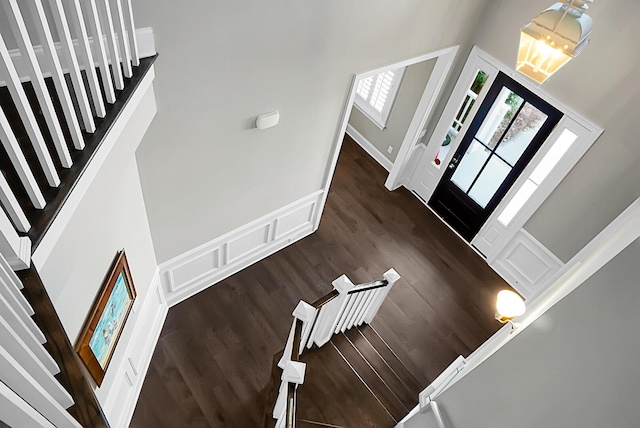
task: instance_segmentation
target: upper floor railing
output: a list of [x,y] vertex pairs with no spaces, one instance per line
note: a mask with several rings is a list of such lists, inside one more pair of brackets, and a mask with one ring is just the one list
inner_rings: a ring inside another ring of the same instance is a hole
[[[74,184],[64,185],[71,171],[82,170],[78,163],[87,162],[87,156],[82,156],[88,145],[97,143],[93,137],[100,129],[113,107],[126,93],[126,85],[135,80],[134,74],[141,63],[130,0],[0,0],[0,22],[6,23],[0,30],[0,140],[4,149],[0,154],[0,204],[3,209],[0,213],[0,252],[14,245],[18,236],[32,235],[34,226],[40,235],[46,228],[38,216],[42,213],[52,219],[59,207],[50,207],[53,202],[58,204],[66,198],[57,193],[60,188],[70,191]],[[6,229],[12,224],[14,235]],[[9,258],[14,268],[19,267]]]
[[320,347],[327,343],[333,335],[372,321],[392,286],[400,277],[393,268],[384,273],[384,280],[355,285],[344,275],[332,282],[335,289],[312,304],[300,301],[293,312],[293,323],[278,367],[282,370],[281,382],[272,417],[276,420],[276,428],[294,428],[296,417],[296,393],[298,385],[303,383],[307,365],[299,360],[305,349],[310,348],[314,345]]

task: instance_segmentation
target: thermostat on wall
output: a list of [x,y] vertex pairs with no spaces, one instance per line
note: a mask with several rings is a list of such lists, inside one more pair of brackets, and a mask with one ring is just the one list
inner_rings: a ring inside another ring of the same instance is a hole
[[256,122],[256,129],[266,129],[277,125],[279,121],[279,112],[277,111],[264,114],[257,117]]

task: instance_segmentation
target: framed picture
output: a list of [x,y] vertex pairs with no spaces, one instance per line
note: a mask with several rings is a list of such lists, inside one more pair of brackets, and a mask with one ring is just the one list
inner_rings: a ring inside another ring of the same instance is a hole
[[77,353],[99,387],[102,383],[110,361],[136,296],[135,290],[124,250],[117,253],[112,267],[102,287],[91,313],[82,330],[75,348]]

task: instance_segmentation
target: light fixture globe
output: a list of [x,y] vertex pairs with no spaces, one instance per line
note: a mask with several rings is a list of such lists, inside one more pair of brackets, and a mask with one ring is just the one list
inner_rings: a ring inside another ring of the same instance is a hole
[[497,294],[496,307],[496,319],[502,323],[505,323],[510,321],[517,316],[523,315],[525,313],[526,307],[524,302],[521,296],[514,292],[509,290],[502,290]]
[[521,36],[516,69],[541,84],[571,59],[578,55],[590,41],[589,37],[591,33],[592,23],[592,18],[584,13],[588,6],[594,0],[564,0],[553,5],[541,13],[521,29]]

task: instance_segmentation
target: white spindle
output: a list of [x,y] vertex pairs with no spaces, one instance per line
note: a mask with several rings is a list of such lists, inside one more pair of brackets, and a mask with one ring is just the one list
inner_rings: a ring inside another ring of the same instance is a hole
[[133,75],[133,71],[131,61],[131,56],[129,44],[127,38],[127,34],[125,26],[125,22],[121,0],[113,0],[115,4],[113,9],[114,24],[118,34],[119,50],[121,55],[124,73],[124,77],[131,78]]
[[15,360],[19,362],[24,369],[46,390],[58,401],[63,401],[67,400],[68,394],[55,378],[54,374],[59,372],[58,366],[50,355],[45,352],[46,357],[49,362],[48,365],[53,364],[57,369],[52,372],[40,359],[41,357],[37,355],[27,346],[19,335],[13,331],[5,320],[0,317],[0,344]]
[[88,9],[86,14],[86,18],[93,35],[93,47],[96,51],[98,58],[98,62],[100,70],[101,78],[107,101],[112,104],[116,101],[115,93],[113,87],[113,83],[105,46],[103,38],[103,32],[98,13],[98,9],[96,4],[96,0],[87,0],[85,3]]
[[362,306],[358,313],[354,322],[354,325],[360,326],[364,322],[364,318],[366,314],[368,308],[369,308],[374,297],[377,289],[372,289],[374,290],[369,290],[365,292],[365,298]]
[[377,296],[373,299],[370,307],[368,308],[366,316],[364,318],[364,323],[371,323],[371,322],[377,313],[384,300],[388,294],[393,285],[400,279],[400,275],[393,269],[389,269],[388,271],[384,273],[384,279],[388,281],[388,286],[375,290],[378,291]]
[[65,409],[73,404],[73,400],[68,394],[61,404],[31,376],[1,345],[0,348],[0,380],[20,396],[58,428],[64,428],[68,427],[81,428],[81,425],[71,417],[71,416]]
[[4,174],[0,173],[0,202],[13,222],[14,225],[18,231],[26,233],[30,228],[30,224],[19,203],[4,176]]
[[34,51],[32,43],[28,33],[27,28],[18,5],[17,0],[1,0],[5,11],[9,18],[10,24],[22,55],[25,59],[25,64],[32,84],[46,122],[55,145],[58,156],[63,167],[68,168],[72,166],[72,162],[60,124],[56,115],[52,101]]
[[23,308],[26,314],[30,317],[35,313],[28,301],[20,291],[24,288],[20,280],[5,258],[0,253],[0,284],[4,284],[6,289],[11,293]]
[[[33,174],[6,117],[1,107],[0,110],[0,139],[31,201],[36,208],[43,208],[46,204],[44,197],[40,190]],[[9,195],[2,201],[9,215],[20,232],[27,232],[30,226],[21,208],[17,203],[12,191],[8,189]],[[2,180],[5,184],[6,182],[3,175]]]
[[11,427],[31,427],[54,428],[56,427],[47,420],[36,410],[2,382],[0,382],[0,414],[4,423]]
[[334,330],[334,333],[344,332],[346,329],[346,325],[357,296],[349,294],[347,297],[347,302],[341,313]]
[[[28,136],[33,147],[50,186],[56,187],[60,184],[60,180],[35,117],[21,83],[17,72],[11,59],[3,38],[0,33],[0,55],[2,59],[0,62],[0,70],[6,78],[7,86],[19,114],[26,129]],[[26,189],[31,201],[36,208],[41,209],[45,207],[45,201],[30,171],[30,169],[27,177],[27,169],[21,168],[12,160],[17,169],[19,175],[23,174],[26,176],[20,176],[22,182]],[[27,165],[25,160],[23,165]]]
[[[75,95],[85,130],[89,133],[95,132],[95,125],[88,97],[79,66],[70,31],[69,25],[67,19],[61,0],[48,0],[60,39],[63,54],[66,61],[73,86]],[[82,140],[82,147],[75,146],[80,150],[85,146]]]
[[26,3],[35,22],[35,28],[41,43],[44,52],[51,65],[51,75],[70,135],[75,148],[80,150],[84,148],[84,141],[76,113],[60,62],[48,22],[41,0],[27,0]]
[[[46,342],[41,332],[30,318],[26,321],[21,315],[21,308],[16,306],[14,302],[8,303],[12,300],[7,299],[5,295],[0,295],[0,309],[2,317],[14,332],[19,335],[32,352],[37,355],[44,364],[53,372],[58,372],[58,367],[49,363],[46,357],[43,356],[45,352],[41,345]],[[35,325],[36,331],[33,328]]]
[[[80,58],[83,63],[90,91],[93,104],[97,117],[102,118],[106,117],[106,111],[101,90],[97,76],[95,65],[91,50],[91,47],[84,18],[79,0],[65,0],[67,5],[69,19],[74,25],[78,39],[79,46],[78,50]],[[108,75],[104,84],[106,97],[111,103],[115,102],[115,95],[112,83]],[[100,44],[101,38],[95,41],[98,53],[98,57],[101,57],[100,50]],[[99,65],[102,62],[98,61]]]
[[124,81],[121,67],[120,66],[120,55],[117,43],[110,4],[109,5],[109,0],[95,0],[97,1],[99,13],[102,19],[103,27],[107,41],[112,71],[116,89],[120,90],[124,89]]
[[132,61],[134,66],[139,66],[140,64],[138,42],[137,44],[136,32],[131,1],[132,0],[123,0],[123,4],[125,23],[126,30],[128,34],[128,39],[130,46],[130,52],[132,57]]
[[354,303],[349,314],[348,315],[345,326],[343,328],[342,332],[353,327],[355,325],[355,321],[358,313],[361,309],[365,298],[365,292],[360,292],[355,295]]

